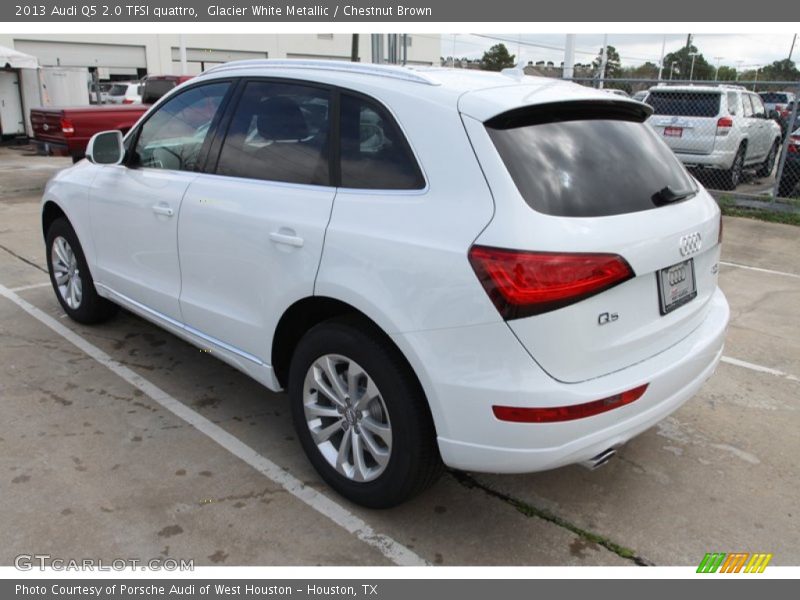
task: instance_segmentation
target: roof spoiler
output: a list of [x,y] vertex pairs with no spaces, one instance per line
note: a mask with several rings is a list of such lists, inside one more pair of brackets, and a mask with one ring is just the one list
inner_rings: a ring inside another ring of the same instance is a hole
[[485,126],[494,129],[509,129],[540,124],[581,120],[619,120],[637,122],[644,122],[652,113],[652,108],[644,103],[631,100],[610,98],[612,99],[601,99],[565,101],[532,105],[515,108],[495,116],[485,122]]

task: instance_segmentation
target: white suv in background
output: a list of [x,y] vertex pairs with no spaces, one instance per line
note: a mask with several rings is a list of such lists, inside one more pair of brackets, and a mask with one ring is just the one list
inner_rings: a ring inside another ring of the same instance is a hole
[[622,443],[655,424],[687,401],[713,372],[721,355],[729,308],[717,284],[721,231],[720,210],[645,122],[651,111],[645,104],[567,82],[509,74],[309,61],[240,61],[210,69],[162,98],[123,139],[119,132],[98,133],[88,144],[87,159],[59,173],[45,188],[42,214],[48,264],[57,299],[70,317],[85,324],[105,320],[119,305],[210,352],[275,391],[286,389],[300,441],[312,464],[332,487],[355,502],[379,508],[403,501],[432,483],[444,465],[472,471],[521,473],[580,463],[594,468],[608,460]]
[[107,93],[106,102],[112,104],[139,104],[142,100],[142,94],[143,84],[140,82],[114,82],[111,86]]
[[692,168],[717,170],[712,175],[711,184],[722,189],[731,190],[737,187],[744,169],[755,168],[759,177],[770,176],[780,149],[781,128],[768,114],[760,96],[739,86],[722,85],[716,86],[689,85],[675,86],[664,85],[651,88],[646,103],[653,107],[653,115],[648,121],[685,165]]

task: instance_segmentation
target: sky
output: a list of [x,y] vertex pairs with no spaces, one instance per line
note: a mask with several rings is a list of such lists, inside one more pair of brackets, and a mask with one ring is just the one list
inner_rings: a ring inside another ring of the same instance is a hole
[[[693,43],[711,65],[720,64],[742,69],[760,67],[788,57],[793,38],[793,34],[706,34],[694,33]],[[457,57],[480,58],[485,50],[502,40],[512,54],[519,55],[525,61],[553,61],[557,66],[564,60],[565,34],[506,34],[442,34],[442,56],[452,56],[454,52]],[[623,66],[636,66],[648,61],[658,64],[661,54],[662,43],[666,36],[666,53],[680,49],[686,42],[686,34],[608,34],[608,44],[615,47],[620,54]],[[588,63],[596,56],[603,43],[603,34],[577,34],[575,61],[579,63]],[[800,48],[798,43],[792,59],[800,63]]]

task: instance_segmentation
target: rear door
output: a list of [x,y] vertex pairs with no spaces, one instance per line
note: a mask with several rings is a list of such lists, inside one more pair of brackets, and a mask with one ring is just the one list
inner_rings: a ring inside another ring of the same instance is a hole
[[717,122],[720,111],[721,93],[716,91],[707,92],[679,90],[664,90],[656,89],[651,92],[646,101],[653,109],[653,115],[648,122],[674,152],[686,154],[710,154],[714,149],[716,138]]
[[181,211],[178,229],[182,282],[180,305],[186,325],[213,341],[225,343],[227,349],[256,362],[270,363],[271,337],[281,315],[296,300],[312,295],[325,232],[336,191],[330,180],[331,91],[327,87],[256,79],[240,84],[240,96],[226,116],[225,134],[220,133],[211,151],[219,156],[189,186]]
[[748,94],[752,103],[753,108],[752,129],[751,140],[754,146],[754,157],[765,158],[772,144],[771,133],[771,123],[767,118],[767,111],[761,98],[756,94]]
[[[475,242],[478,247],[490,249],[479,254],[486,277],[479,276],[496,306],[512,304],[514,309],[501,315],[534,359],[553,377],[564,382],[578,382],[610,373],[654,356],[689,335],[704,319],[717,286],[719,210],[713,200],[698,186],[654,131],[642,122],[646,115],[617,105],[564,102],[518,110],[483,123],[465,117],[467,129],[498,205],[494,219]],[[608,285],[583,294],[582,282],[607,277]],[[518,255],[510,263],[508,250]]]
[[218,81],[193,87],[169,99],[147,118],[132,137],[128,164],[99,166],[90,193],[90,209],[92,233],[97,261],[96,281],[112,291],[138,303],[158,316],[180,321],[179,297],[181,277],[178,260],[177,233],[178,217],[183,199],[190,182],[197,176],[197,169],[206,151],[207,137],[231,83],[224,81]]

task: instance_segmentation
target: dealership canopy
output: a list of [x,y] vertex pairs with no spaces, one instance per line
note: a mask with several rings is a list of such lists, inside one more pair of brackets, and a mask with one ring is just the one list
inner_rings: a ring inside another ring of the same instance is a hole
[[38,61],[36,57],[2,46],[0,46],[0,68],[38,68]]

